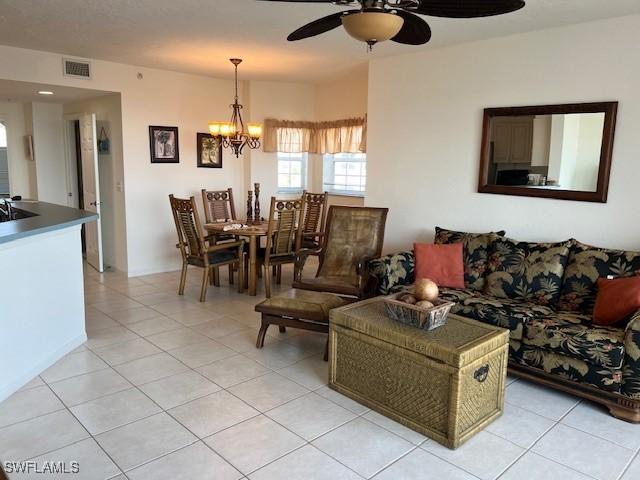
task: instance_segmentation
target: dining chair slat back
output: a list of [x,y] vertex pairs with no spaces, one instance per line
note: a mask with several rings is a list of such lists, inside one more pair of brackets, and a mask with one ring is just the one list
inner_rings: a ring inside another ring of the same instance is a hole
[[231,187],[226,190],[218,191],[209,191],[205,189],[202,190],[202,195],[204,207],[206,223],[227,222],[236,219],[236,215],[232,189]]

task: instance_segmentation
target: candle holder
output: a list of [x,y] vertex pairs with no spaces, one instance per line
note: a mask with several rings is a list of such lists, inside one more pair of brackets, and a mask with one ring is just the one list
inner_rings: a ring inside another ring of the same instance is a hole
[[252,196],[253,198],[253,193],[252,191],[248,191],[247,208],[247,217],[246,221],[247,225],[251,225],[253,222],[253,203]]
[[257,224],[261,222],[260,213],[260,205],[259,198],[260,188],[260,184],[255,182],[254,186],[255,194],[255,201],[254,216],[253,218],[255,223]]

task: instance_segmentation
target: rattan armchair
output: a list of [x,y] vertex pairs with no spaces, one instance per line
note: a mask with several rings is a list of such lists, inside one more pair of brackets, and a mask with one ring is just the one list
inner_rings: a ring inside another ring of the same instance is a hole
[[194,197],[187,199],[182,199],[169,195],[171,208],[177,232],[178,240],[176,247],[180,250],[183,262],[178,294],[183,296],[186,282],[187,269],[189,265],[203,268],[203,274],[200,298],[200,302],[204,302],[206,298],[207,287],[210,282],[219,285],[216,274],[219,267],[229,265],[231,277],[233,273],[233,267],[237,267],[239,273],[238,286],[238,291],[242,292],[243,286],[242,277],[243,267],[244,241],[240,240],[218,244],[207,244],[199,218]]
[[[293,288],[333,293],[362,299],[370,296],[372,288],[375,283],[368,273],[368,262],[381,256],[388,208],[334,206],[329,207],[326,233],[321,247],[315,251],[303,249],[296,253]],[[315,278],[303,278],[304,264],[310,254],[317,254],[319,258],[319,265]]]

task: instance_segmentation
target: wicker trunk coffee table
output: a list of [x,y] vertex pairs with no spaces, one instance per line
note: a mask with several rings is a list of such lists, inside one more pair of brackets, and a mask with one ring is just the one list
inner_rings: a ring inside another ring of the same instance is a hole
[[451,314],[445,325],[432,331],[425,331],[388,319],[382,298],[374,298],[332,310],[330,314],[329,355],[330,364],[329,387],[429,437],[450,448],[456,448],[502,414],[508,357],[508,331]]

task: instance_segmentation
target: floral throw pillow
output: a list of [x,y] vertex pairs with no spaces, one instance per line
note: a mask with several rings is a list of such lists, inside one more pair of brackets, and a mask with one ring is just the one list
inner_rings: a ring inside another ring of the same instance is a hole
[[510,239],[496,238],[490,246],[487,275],[484,293],[499,298],[518,299],[545,306],[554,307],[560,295],[563,275],[568,261],[571,241],[559,243],[532,243],[520,242]]
[[414,283],[415,267],[415,257],[413,252],[401,252],[399,253],[385,256],[381,258],[370,261],[368,266],[370,274],[376,278],[377,282],[377,293],[380,295],[388,295],[399,291],[405,286]]
[[597,284],[598,278],[606,278],[610,276],[616,278],[640,275],[640,252],[606,249],[590,246],[574,240],[564,278],[560,298],[558,302],[558,310],[573,311],[585,313],[591,313],[595,305],[597,293]]
[[436,226],[435,244],[446,244],[463,243],[463,257],[465,281],[466,288],[478,291],[483,291],[485,283],[485,277],[489,247],[493,239],[497,237],[503,237],[506,233],[503,231],[492,233],[471,233],[448,230]]

